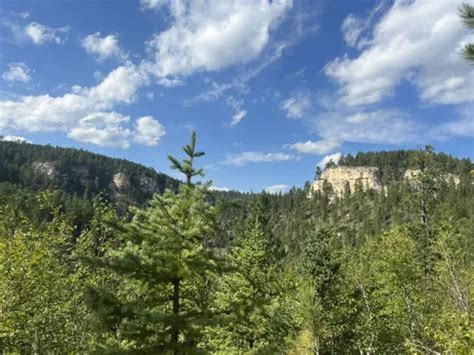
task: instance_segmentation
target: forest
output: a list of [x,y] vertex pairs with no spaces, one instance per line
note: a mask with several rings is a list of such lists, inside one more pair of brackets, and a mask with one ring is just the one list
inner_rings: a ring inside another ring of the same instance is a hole
[[[474,287],[474,174],[472,161],[435,152],[430,146],[420,150],[360,153],[342,157],[339,166],[377,166],[384,189],[378,192],[360,187],[337,196],[328,184],[323,190],[309,195],[310,182],[285,194],[226,192],[211,191],[200,164],[195,132],[183,149],[184,159],[169,156],[171,167],[184,175],[181,182],[134,163],[99,156],[83,151],[0,141],[0,348],[3,353],[192,354],[196,353],[237,354],[445,353],[470,354],[474,346],[473,299]],[[142,175],[156,180],[154,195],[136,188],[117,194],[110,185],[114,172],[127,172],[134,187]],[[34,170],[34,162],[54,162],[58,175],[52,179]],[[411,181],[402,177],[408,167],[420,171]],[[85,166],[88,172],[80,181],[74,167]],[[445,179],[447,172],[459,179]]]

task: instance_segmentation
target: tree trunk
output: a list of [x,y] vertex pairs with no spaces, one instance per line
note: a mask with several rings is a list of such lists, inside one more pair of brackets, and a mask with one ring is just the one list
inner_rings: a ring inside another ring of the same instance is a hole
[[[174,321],[177,322],[179,318],[179,307],[180,309],[179,299],[180,281],[179,279],[175,279],[174,281],[173,279],[173,299],[172,297],[173,305],[173,309]],[[173,324],[172,340],[173,354],[176,355],[180,352],[178,351],[179,333],[179,328],[177,324]]]

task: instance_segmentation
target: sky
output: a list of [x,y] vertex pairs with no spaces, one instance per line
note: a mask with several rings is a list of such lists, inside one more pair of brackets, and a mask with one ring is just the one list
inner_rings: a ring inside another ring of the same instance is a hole
[[345,154],[369,151],[422,148],[426,143],[453,156],[474,158],[474,66],[467,63],[459,54],[463,45],[474,41],[474,34],[464,27],[457,13],[460,2],[454,0],[376,1],[354,0],[242,0],[236,1],[192,0],[45,0],[39,1],[3,0],[0,9],[0,134],[4,139],[79,148],[140,163],[176,177],[176,172],[170,170],[167,155],[184,156],[180,148],[187,143],[192,130],[197,131],[199,148],[207,152],[201,163],[214,188],[226,190],[282,192],[313,179],[316,167]]

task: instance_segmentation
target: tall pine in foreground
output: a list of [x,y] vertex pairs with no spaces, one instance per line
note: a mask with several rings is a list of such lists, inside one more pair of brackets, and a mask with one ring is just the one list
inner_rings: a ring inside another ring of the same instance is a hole
[[109,253],[102,265],[117,274],[120,284],[117,292],[113,294],[105,289],[89,288],[87,293],[88,303],[100,320],[105,335],[96,350],[101,353],[115,353],[119,352],[181,354],[198,351],[202,330],[210,322],[211,316],[209,309],[209,291],[217,265],[207,247],[207,241],[215,232],[214,226],[215,210],[207,202],[208,185],[193,185],[192,178],[197,175],[202,175],[202,170],[194,168],[194,159],[205,154],[196,150],[196,136],[193,131],[190,144],[182,148],[188,157],[181,162],[173,157],[169,157],[174,168],[186,175],[186,183],[181,185],[177,194],[168,190],[162,196],[156,195],[146,210],[136,210],[134,217],[123,236],[123,246],[117,250]]

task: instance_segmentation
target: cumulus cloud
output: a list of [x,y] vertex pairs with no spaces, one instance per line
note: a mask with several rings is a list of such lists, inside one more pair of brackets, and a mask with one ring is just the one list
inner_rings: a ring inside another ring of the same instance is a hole
[[299,158],[293,155],[282,153],[273,153],[251,152],[241,152],[241,153],[227,157],[227,159],[222,164],[238,166],[243,166],[249,163],[270,162],[278,162],[285,161],[298,160]]
[[282,184],[275,184],[277,185],[272,185],[265,188],[264,190],[266,193],[273,194],[281,194],[287,191],[289,187],[288,185]]
[[302,118],[308,111],[311,107],[311,103],[310,96],[306,93],[301,92],[291,96],[280,104],[280,108],[286,112],[287,117],[292,118]]
[[305,142],[300,142],[289,145],[289,148],[296,150],[301,153],[318,154],[323,154],[327,153],[336,149],[340,146],[342,142],[338,139],[331,137],[314,142],[309,140]]
[[234,114],[234,115],[232,118],[230,125],[230,126],[234,126],[240,123],[243,118],[247,115],[247,111],[245,110],[241,110]]
[[342,155],[342,154],[338,152],[330,155],[326,155],[322,160],[317,163],[317,167],[324,169],[326,165],[327,164],[332,161],[334,163],[337,165]]
[[70,92],[62,96],[53,97],[48,94],[33,96],[21,96],[16,99],[0,101],[0,128],[10,128],[32,132],[40,131],[45,132],[64,132],[73,139],[83,142],[112,147],[128,147],[131,139],[141,144],[152,145],[156,144],[164,132],[161,125],[150,117],[138,119],[133,133],[127,126],[130,117],[111,111],[118,104],[129,104],[134,102],[138,89],[148,82],[148,77],[140,68],[130,63],[126,63],[112,71],[96,86],[85,88],[78,86],[72,87]]
[[97,56],[98,60],[101,61],[111,57],[117,57],[115,58],[125,59],[127,56],[120,46],[118,36],[114,34],[110,34],[106,36],[101,36],[101,32],[97,32],[87,36],[83,39],[81,43],[86,52],[93,55]]
[[21,143],[27,143],[32,144],[33,142],[25,138],[26,137],[11,135],[7,135],[5,136],[0,136],[0,141],[5,141]]
[[124,116],[116,112],[97,112],[88,115],[80,119],[68,133],[69,137],[81,142],[94,144],[106,147],[119,147],[124,149],[130,147],[129,138],[131,134],[130,130],[124,127],[123,124],[129,121],[129,116]]
[[134,138],[132,139],[137,143],[149,146],[156,146],[161,138],[166,132],[165,128],[156,120],[151,116],[145,116],[137,119],[135,126]]
[[21,82],[26,83],[30,81],[31,79],[31,74],[32,70],[24,63],[10,63],[8,66],[8,70],[4,72],[2,76],[4,80],[11,83],[16,82]]
[[52,28],[35,22],[30,22],[24,29],[24,33],[34,44],[39,45],[49,42],[60,44],[64,42],[64,39],[60,36],[69,30],[67,27],[56,28]]
[[[463,60],[459,52],[462,44],[469,40],[469,32],[464,27],[456,11],[462,1],[435,1],[423,0],[411,1],[397,0],[384,16],[373,26],[371,36],[365,40],[363,48],[358,56],[352,59],[347,56],[335,59],[327,64],[324,70],[326,75],[339,83],[342,103],[351,106],[377,103],[392,95],[395,89],[403,80],[407,80],[417,88],[421,100],[429,103],[456,104],[474,100],[474,68]],[[354,42],[358,36],[360,26],[359,22],[351,20],[355,32],[347,37]]]
[[[150,64],[148,68],[159,78],[186,76],[201,71],[216,71],[229,66],[248,62],[259,56],[270,41],[270,34],[280,23],[288,10],[292,5],[292,0],[279,0],[273,1],[265,0],[255,1],[247,0],[236,2],[214,0],[200,1],[178,1],[166,1],[173,23],[168,29],[154,36],[148,43],[148,49],[154,53],[155,62]],[[166,2],[160,1],[147,0],[141,2],[142,7],[155,9],[160,7]]]

